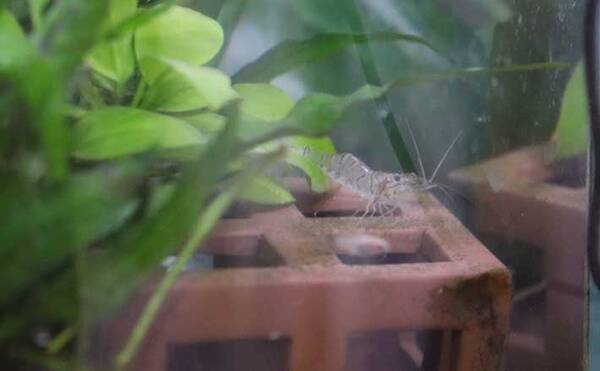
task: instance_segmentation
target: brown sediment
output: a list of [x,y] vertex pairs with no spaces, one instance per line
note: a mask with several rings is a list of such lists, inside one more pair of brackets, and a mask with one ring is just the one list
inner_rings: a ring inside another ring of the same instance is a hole
[[[462,317],[465,321],[472,320],[480,321],[481,325],[486,326],[497,326],[498,315],[496,312],[497,308],[493,304],[496,298],[510,296],[512,286],[510,276],[505,269],[494,269],[478,275],[457,280],[450,283],[442,287],[435,295],[442,299],[448,306],[448,310],[457,315]],[[507,320],[503,317],[503,321]]]

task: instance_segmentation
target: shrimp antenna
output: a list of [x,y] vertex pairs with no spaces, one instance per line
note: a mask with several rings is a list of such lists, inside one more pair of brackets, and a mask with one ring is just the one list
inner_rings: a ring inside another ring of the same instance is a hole
[[443,164],[449,154],[458,141],[462,136],[464,133],[465,128],[462,128],[458,134],[456,136],[442,157],[438,163],[431,177],[428,181],[430,184],[434,180],[437,173]]
[[405,123],[408,129],[410,138],[413,145],[415,149],[419,166],[419,168],[421,172],[421,176],[426,179],[426,175],[420,152],[420,150],[411,127],[408,121],[409,120],[404,120]]
[[435,188],[436,187],[443,192],[449,202],[452,203],[452,204],[455,208],[457,205],[454,199],[450,193],[449,191],[449,187],[446,186],[441,184],[435,184]]

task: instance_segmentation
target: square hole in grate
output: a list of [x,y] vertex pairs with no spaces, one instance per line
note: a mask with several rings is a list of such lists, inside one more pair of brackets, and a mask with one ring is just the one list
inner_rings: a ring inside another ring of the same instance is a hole
[[252,217],[255,213],[270,211],[282,207],[279,205],[270,205],[254,203],[249,201],[236,201],[227,209],[222,218],[223,219],[248,219]]
[[[367,215],[364,210],[346,209],[329,209],[331,210],[326,210],[310,211],[304,214],[307,217],[325,218],[336,217],[349,217],[364,218],[383,217],[383,215],[378,212],[369,212]],[[399,208],[393,215],[400,215],[400,210]],[[392,216],[391,214],[385,216]]]
[[261,236],[231,236],[216,238],[208,241],[201,247],[200,252],[196,253],[187,270],[202,269],[244,268],[264,268],[284,265],[283,259],[271,245]]
[[457,346],[458,332],[438,330],[404,331],[398,331],[391,329],[373,331],[355,332],[348,338],[344,371],[415,371],[454,370],[453,365],[455,361],[453,357]]
[[297,201],[296,205],[305,217],[312,218],[346,217],[367,218],[389,216],[400,215],[402,211],[398,208],[393,210],[392,206],[387,206],[373,210],[371,208],[367,214],[366,209],[369,201],[347,190],[341,190],[335,193],[318,195],[302,194],[295,194]]
[[298,207],[305,217],[312,218],[324,218],[347,217],[351,217],[359,219],[369,218],[388,217],[398,216],[402,214],[401,208],[394,208],[391,206],[384,206],[381,208],[371,209],[367,212],[366,206],[367,202],[358,198],[353,198],[348,200],[340,199],[342,200],[322,204],[298,203]]
[[550,183],[570,188],[581,188],[585,187],[587,172],[586,156],[576,156],[556,161],[550,166],[553,174],[547,181]]
[[291,340],[284,338],[275,340],[263,339],[250,339],[216,342],[212,342],[178,345],[169,345],[167,352],[167,371],[285,371],[289,370],[289,352]]
[[342,263],[349,265],[380,265],[421,263],[449,261],[449,259],[429,232],[422,229],[404,229],[406,230],[379,232],[381,231],[368,231],[364,233],[340,234],[332,236],[332,244],[336,254]]

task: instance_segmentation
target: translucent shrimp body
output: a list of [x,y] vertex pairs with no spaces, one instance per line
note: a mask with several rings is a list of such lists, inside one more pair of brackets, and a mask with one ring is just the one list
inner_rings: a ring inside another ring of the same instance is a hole
[[370,213],[391,214],[401,207],[401,203],[406,201],[408,195],[438,188],[449,196],[446,187],[432,182],[452,149],[464,133],[464,128],[460,130],[446,150],[434,170],[430,178],[427,178],[417,143],[410,126],[406,122],[411,141],[417,154],[418,165],[422,176],[411,173],[389,173],[372,170],[363,162],[355,156],[349,153],[333,154],[316,154],[311,152],[309,148],[305,148],[303,155],[317,163],[330,178],[368,201],[364,216]]
[[400,207],[400,203],[406,201],[408,194],[426,191],[434,187],[427,180],[412,173],[390,173],[372,170],[358,158],[350,153],[330,154],[314,154],[305,149],[304,154],[316,162],[331,179],[352,191],[369,202],[364,215],[377,212],[383,215],[392,213]]

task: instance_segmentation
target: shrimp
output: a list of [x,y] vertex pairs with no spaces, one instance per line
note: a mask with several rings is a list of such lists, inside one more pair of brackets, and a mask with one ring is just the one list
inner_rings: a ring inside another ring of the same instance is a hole
[[427,178],[418,147],[410,126],[408,126],[411,140],[417,153],[418,163],[422,176],[412,173],[391,173],[373,170],[357,157],[350,153],[328,154],[312,154],[309,148],[305,148],[303,154],[315,161],[330,178],[368,201],[366,208],[361,217],[378,214],[385,216],[394,214],[406,200],[406,195],[428,191],[438,188],[449,196],[448,192],[444,186],[434,182],[435,177],[452,149],[464,133],[464,128],[459,132],[438,163],[430,178]]

